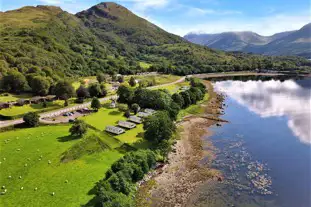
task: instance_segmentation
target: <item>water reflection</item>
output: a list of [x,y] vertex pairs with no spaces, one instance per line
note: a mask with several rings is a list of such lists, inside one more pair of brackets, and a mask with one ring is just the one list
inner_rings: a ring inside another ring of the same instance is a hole
[[288,119],[288,126],[292,131],[294,135],[298,137],[300,141],[307,144],[311,144],[311,131],[310,122],[311,112],[310,108],[311,104],[311,91],[309,87],[303,87],[304,83],[308,83],[310,79],[308,80],[299,80],[300,82],[289,80],[282,82],[278,80],[262,81],[249,81],[245,82],[239,81],[228,81],[216,82],[215,85],[216,89],[227,94],[229,96],[241,104],[247,107],[251,111],[259,115],[264,118],[266,117],[279,116],[286,116]]

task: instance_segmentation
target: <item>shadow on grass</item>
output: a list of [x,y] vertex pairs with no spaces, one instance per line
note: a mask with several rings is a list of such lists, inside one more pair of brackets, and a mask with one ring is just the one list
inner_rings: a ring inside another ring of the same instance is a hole
[[108,115],[118,115],[122,114],[122,112],[116,111],[112,111],[108,113],[110,114]]
[[151,149],[152,147],[152,143],[148,141],[143,139],[144,140],[140,140],[132,144],[131,146],[137,149]]
[[81,138],[82,137],[69,135],[67,136],[59,137],[56,139],[60,142],[66,142],[74,140]]

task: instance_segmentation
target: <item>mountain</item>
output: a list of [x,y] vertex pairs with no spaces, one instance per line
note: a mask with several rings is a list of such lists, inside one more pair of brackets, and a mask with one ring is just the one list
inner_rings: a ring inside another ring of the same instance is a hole
[[[13,69],[23,73],[30,81],[32,76],[50,76],[55,80],[68,76],[83,76],[94,75],[99,72],[129,74],[149,70],[182,75],[196,73],[238,70],[248,70],[275,66],[275,69],[283,69],[296,68],[309,64],[305,59],[295,58],[269,57],[239,53],[228,53],[191,43],[183,38],[167,32],[142,18],[137,16],[123,6],[110,2],[98,4],[86,10],[73,15],[58,7],[48,6],[24,7],[13,11],[0,12],[0,78]],[[148,69],[140,67],[142,61],[152,66]],[[256,41],[245,34],[244,41]],[[263,44],[259,37],[258,44]]]
[[307,57],[311,57],[311,23],[306,25],[300,29],[301,30],[284,32],[275,34],[271,36],[262,36],[257,34],[253,32],[226,32],[218,34],[196,34],[192,33],[185,36],[184,38],[194,43],[207,46],[209,47],[226,51],[235,51],[250,52],[259,54],[270,55],[294,55]]

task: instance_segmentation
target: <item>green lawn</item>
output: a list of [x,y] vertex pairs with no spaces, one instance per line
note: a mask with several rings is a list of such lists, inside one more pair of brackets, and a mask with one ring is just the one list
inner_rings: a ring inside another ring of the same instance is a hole
[[[0,185],[5,187],[8,192],[4,195],[0,196],[0,206],[32,206],[36,207],[49,206],[75,206],[79,206],[88,202],[93,197],[87,194],[97,181],[101,179],[110,165],[122,156],[117,150],[107,150],[93,154],[85,154],[77,160],[64,163],[60,161],[62,154],[75,145],[79,144],[82,140],[71,140],[68,131],[69,125],[63,126],[48,126],[30,129],[25,129],[14,131],[0,133],[0,138],[1,162],[0,166],[1,172],[0,181]],[[102,135],[101,139],[105,140],[108,138]],[[50,194],[55,191],[54,197]],[[4,141],[10,139],[7,143]],[[20,180],[18,176],[22,176]],[[33,190],[37,187],[37,191]]]
[[199,105],[204,102],[208,101],[209,97],[209,94],[205,94],[205,96],[203,100],[199,102],[195,105],[191,105],[187,108],[186,109],[182,109],[179,113],[177,117],[177,120],[181,120],[184,117],[188,115],[193,115],[203,113],[204,108],[203,108]]
[[28,112],[40,112],[44,111],[55,110],[64,107],[64,101],[56,101],[52,102],[47,102],[47,106],[48,107],[44,108],[42,103],[38,104],[33,104],[21,106],[14,106],[10,108],[0,110],[0,115],[5,116],[15,116],[22,115]]
[[163,86],[152,89],[154,90],[165,89],[169,91],[171,94],[179,92],[181,92],[181,87],[185,86],[189,86],[189,83],[187,82],[183,82],[175,84],[174,84],[167,86]]
[[139,62],[141,68],[142,67],[143,69],[147,69],[150,68],[151,64],[144,62]]
[[16,101],[20,99],[28,99],[32,97],[32,94],[18,94],[20,95],[14,94],[7,93],[3,94],[0,94],[0,102],[7,102]]

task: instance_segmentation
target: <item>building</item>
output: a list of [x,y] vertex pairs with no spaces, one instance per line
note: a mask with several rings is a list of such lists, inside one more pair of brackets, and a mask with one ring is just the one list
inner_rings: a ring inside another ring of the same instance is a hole
[[35,96],[37,97],[34,97],[30,99],[30,103],[35,104],[36,104],[40,103],[44,101],[44,98],[39,96]]
[[134,116],[130,116],[128,120],[129,121],[130,121],[137,124],[141,124],[142,123],[142,119],[140,117]]
[[121,128],[113,126],[107,126],[105,130],[107,132],[114,134],[119,135],[125,132],[125,130]]
[[43,98],[45,99],[45,100],[49,102],[56,100],[56,96],[54,95],[49,95]]
[[140,112],[136,115],[138,115],[140,117],[144,118],[150,116],[151,114],[150,113]]
[[10,103],[0,102],[0,110],[3,109],[10,108],[11,104],[10,106]]
[[110,103],[110,108],[116,108],[116,104],[117,105],[115,100],[111,100],[113,101]]
[[148,108],[144,110],[144,112],[150,114],[154,114],[156,111],[152,109],[148,109]]
[[123,121],[119,121],[118,124],[118,126],[128,129],[132,129],[136,127],[136,124],[135,124],[131,122]]

